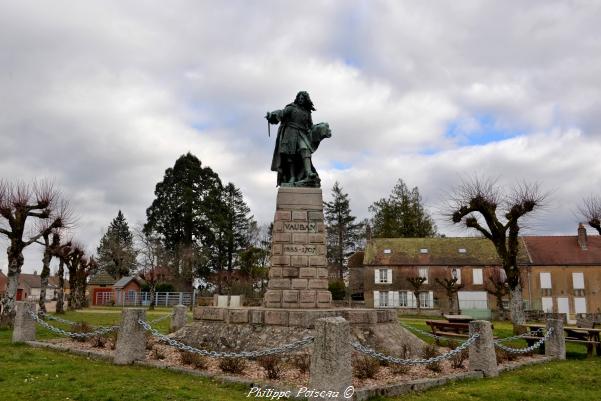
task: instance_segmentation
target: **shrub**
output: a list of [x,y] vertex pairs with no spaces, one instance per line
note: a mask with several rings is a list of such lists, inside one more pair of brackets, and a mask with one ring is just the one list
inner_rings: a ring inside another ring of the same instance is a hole
[[[91,325],[84,321],[83,321],[75,323],[70,326],[70,331],[74,333],[89,333],[93,331],[93,329]],[[70,337],[75,341],[84,342],[88,339],[85,337],[81,338],[79,337]]]
[[257,359],[258,364],[264,369],[265,369],[267,377],[272,380],[276,380],[280,378],[282,371],[282,361],[279,356],[271,355],[267,355]]
[[157,360],[161,360],[165,359],[166,356],[165,355],[162,351],[157,348],[153,348],[152,357]]
[[501,349],[497,347],[495,347],[495,351],[497,362],[497,364],[500,364],[506,361],[513,361],[517,359],[517,356],[514,354]]
[[[452,367],[456,369],[464,367],[463,366],[464,362],[468,359],[469,355],[469,351],[468,349],[464,349],[459,353],[451,357],[450,360]],[[448,344],[450,348],[454,349],[458,347],[459,345],[456,341],[450,340],[449,340]]]
[[309,371],[311,362],[311,357],[310,355],[306,353],[301,353],[303,354],[298,354],[293,356],[291,360],[292,365],[300,371],[300,373],[305,373]]
[[106,338],[110,345],[111,350],[115,350],[117,341],[118,332],[117,330],[113,330],[105,335]]
[[195,368],[205,370],[208,366],[207,358],[205,356],[195,353],[187,351],[180,351],[181,362],[187,365],[191,365]]
[[93,347],[98,348],[104,348],[107,342],[108,342],[108,338],[104,335],[99,334],[92,337],[91,336],[90,342]]
[[154,338],[150,332],[146,331],[145,334],[145,341],[146,341],[145,345],[147,350],[152,350],[154,345],[156,342]]
[[[390,369],[392,373],[396,375],[400,375],[408,373],[410,370],[410,366],[408,365],[404,365],[392,363],[390,365]],[[401,359],[405,359],[409,358],[410,354],[409,348],[407,344],[404,344],[402,348],[401,353],[399,356]]]
[[344,300],[345,298],[346,292],[346,288],[344,282],[341,280],[336,280],[331,282],[330,282],[328,286],[329,291],[332,293],[332,299],[335,300]]
[[379,371],[380,367],[380,363],[376,359],[366,356],[362,356],[355,359],[353,366],[353,372],[354,376],[360,379],[373,378]]
[[236,374],[240,374],[245,370],[246,366],[246,360],[239,358],[225,357],[227,358],[221,358],[219,362],[219,367],[223,372]]
[[[440,355],[440,353],[435,345],[431,344],[428,344],[423,347],[422,352],[422,358],[427,359],[432,358]],[[434,372],[442,372],[442,367],[441,362],[435,362],[427,365],[426,364],[426,368]]]

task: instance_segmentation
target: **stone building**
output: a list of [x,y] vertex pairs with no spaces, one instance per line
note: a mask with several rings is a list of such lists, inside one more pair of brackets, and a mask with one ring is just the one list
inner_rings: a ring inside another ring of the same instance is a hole
[[[457,294],[458,305],[462,312],[486,318],[497,308],[496,301],[485,289],[493,274],[501,272],[500,262],[490,241],[483,238],[417,238],[373,239],[367,245],[365,252],[354,255],[355,266],[351,267],[351,293],[363,291],[366,307],[397,308],[414,314],[418,301],[423,312],[437,314],[450,310],[448,298],[444,289],[435,280],[456,277],[463,287]],[[521,271],[525,308],[573,315],[577,313],[601,312],[601,236],[588,237],[585,228],[580,225],[576,236],[521,236],[518,263]],[[416,300],[407,278],[421,275],[427,278]],[[363,253],[362,263],[357,263]],[[358,284],[362,280],[362,289]]]

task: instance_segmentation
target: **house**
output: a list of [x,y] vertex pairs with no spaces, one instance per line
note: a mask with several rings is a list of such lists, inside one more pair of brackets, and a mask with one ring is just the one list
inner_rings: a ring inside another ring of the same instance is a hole
[[[421,308],[434,314],[449,310],[449,304],[446,292],[435,280],[456,277],[463,287],[457,294],[458,305],[462,312],[480,317],[487,317],[486,312],[497,310],[496,299],[486,291],[486,285],[495,274],[499,274],[501,263],[491,242],[483,238],[448,238],[415,238],[373,239],[368,242],[360,264],[361,253],[357,253],[349,260],[351,293],[363,292],[367,307],[392,307],[414,312],[418,302]],[[518,262],[521,273],[522,290],[526,308],[566,314],[601,312],[601,236],[588,237],[584,225],[579,225],[576,236],[520,236]],[[407,278],[420,276],[426,279],[416,299]]]
[[547,312],[570,314],[601,312],[601,236],[588,236],[585,227],[580,223],[577,236],[531,236],[523,237],[531,263],[527,268],[526,277],[524,281],[524,299],[528,300],[535,308]]
[[[21,273],[19,277],[16,298],[16,300],[39,300],[41,289],[41,277],[35,270],[33,274]],[[48,284],[46,290],[46,301],[56,300],[58,294],[59,282],[58,276],[48,276]],[[6,291],[7,285],[7,277],[0,269],[0,299]],[[64,284],[68,287],[68,283]]]
[[113,286],[113,293],[116,304],[137,304],[143,301],[139,299],[142,286],[147,283],[140,277],[136,275],[137,276],[133,276],[123,277],[116,282]]
[[7,277],[2,270],[1,268],[0,271],[0,298],[2,298],[6,291],[7,285],[8,280]]
[[[495,306],[495,299],[485,290],[485,285],[500,267],[501,263],[491,242],[483,238],[467,237],[453,238],[439,237],[435,238],[415,238],[373,239],[368,242],[363,257],[363,293],[366,306],[383,308],[387,307],[400,308],[414,312],[419,303],[421,309],[437,314],[451,309],[445,289],[435,281],[457,277],[457,283],[464,287],[456,294],[459,307],[463,312],[482,317],[489,317],[491,308]],[[412,287],[407,279],[418,276],[426,278],[416,298]],[[519,255],[519,263],[526,265],[529,261],[522,244]],[[356,274],[359,267],[354,267],[350,272]],[[351,279],[355,284],[357,279]]]
[[113,286],[117,281],[114,277],[107,273],[104,269],[100,269],[97,273],[90,277],[87,284],[87,291],[90,297],[90,305],[105,305],[113,303]]

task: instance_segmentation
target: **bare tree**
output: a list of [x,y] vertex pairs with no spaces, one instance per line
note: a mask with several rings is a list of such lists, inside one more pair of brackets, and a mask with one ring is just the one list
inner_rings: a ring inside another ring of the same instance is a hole
[[596,229],[601,236],[601,196],[589,196],[588,198],[584,198],[581,204],[578,209],[581,215],[588,223],[591,227]]
[[65,271],[64,268],[72,249],[72,244],[70,240],[65,243],[60,243],[57,247],[53,249],[54,255],[58,258],[59,262],[59,266],[57,274],[59,281],[57,296],[56,312],[54,313],[60,314],[64,313],[64,289],[65,285],[64,278]]
[[87,306],[86,290],[87,284],[87,277],[92,274],[97,270],[97,265],[94,258],[85,256],[85,252],[82,246],[76,243],[72,243],[68,253],[65,258],[65,263],[67,266],[69,274],[69,286],[70,288],[68,300],[68,308],[71,310],[78,309]]
[[518,236],[520,229],[521,219],[541,207],[545,196],[541,194],[537,185],[523,183],[518,185],[510,191],[506,191],[502,188],[492,179],[481,179],[476,177],[466,181],[456,188],[450,200],[449,211],[453,223],[462,223],[468,228],[475,229],[487,239],[492,242],[505,270],[510,293],[510,305],[511,319],[514,324],[523,324],[525,320],[520,270],[517,261],[519,247]]
[[459,278],[453,277],[449,279],[447,278],[442,279],[436,278],[435,281],[444,289],[448,299],[449,307],[449,313],[458,313],[459,309],[457,301],[456,303],[457,293],[465,286],[462,284],[457,284]]
[[485,285],[485,290],[496,298],[497,308],[501,313],[505,312],[505,307],[503,302],[503,298],[509,294],[509,290],[506,281],[506,276],[503,270],[499,268],[495,268],[490,276],[488,281]]
[[151,235],[146,235],[142,229],[136,229],[135,235],[137,244],[137,252],[141,268],[138,274],[145,280],[149,287],[150,301],[149,309],[153,310],[156,303],[156,288],[159,283],[165,281],[169,276],[169,254],[158,237]]
[[419,298],[419,294],[423,285],[427,280],[427,277],[416,276],[414,277],[408,277],[407,280],[409,282],[413,289],[413,293],[416,301],[417,309],[417,315],[421,314],[421,307]]
[[63,218],[60,214],[60,208],[56,208],[60,203],[60,194],[56,191],[51,183],[46,181],[34,182],[30,185],[21,182],[11,183],[0,179],[0,233],[7,237],[10,243],[7,249],[8,261],[8,282],[6,295],[2,300],[2,315],[0,315],[0,321],[12,321],[14,314],[14,304],[17,292],[18,281],[24,261],[23,250],[42,237],[43,233],[32,228],[28,230],[28,220],[34,219],[49,220],[46,229],[50,230],[64,226]]

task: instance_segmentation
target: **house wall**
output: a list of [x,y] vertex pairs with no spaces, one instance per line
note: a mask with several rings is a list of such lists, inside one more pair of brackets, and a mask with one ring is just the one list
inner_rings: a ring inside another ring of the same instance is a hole
[[[463,292],[484,292],[486,283],[496,267],[492,266],[367,266],[363,268],[363,282],[365,302],[367,307],[374,307],[374,291],[412,291],[412,287],[406,279],[418,276],[419,268],[428,267],[428,282],[422,286],[422,291],[427,292],[432,292],[433,303],[432,308],[448,311],[450,309],[447,295],[445,290],[436,281],[437,278],[441,280],[445,278],[450,279],[453,267],[459,269],[461,277],[461,283],[465,286],[460,290]],[[388,284],[375,283],[375,271],[380,269],[390,269],[392,273],[392,282]],[[482,284],[474,284],[473,269],[482,269]],[[487,305],[489,309],[496,310],[496,301],[492,295],[486,295]]]
[[[560,303],[557,298],[567,298],[568,313],[576,313],[576,298],[583,298],[587,313],[596,312],[601,312],[601,270],[600,266],[587,266],[570,265],[566,266],[532,266],[528,268],[529,274],[526,274],[523,291],[525,300],[532,300],[532,304],[535,309],[542,309],[543,298],[551,298],[552,312],[559,313]],[[584,290],[579,290],[574,288],[574,278],[573,273],[582,273],[584,280]],[[551,289],[541,289],[541,273],[549,273],[551,280]]]
[[[28,293],[28,298],[30,299],[34,299],[39,300],[41,289],[39,288],[31,288],[29,295]],[[47,288],[46,291],[46,298],[45,296],[46,301],[50,301],[54,299],[56,295],[56,290],[53,288]]]

